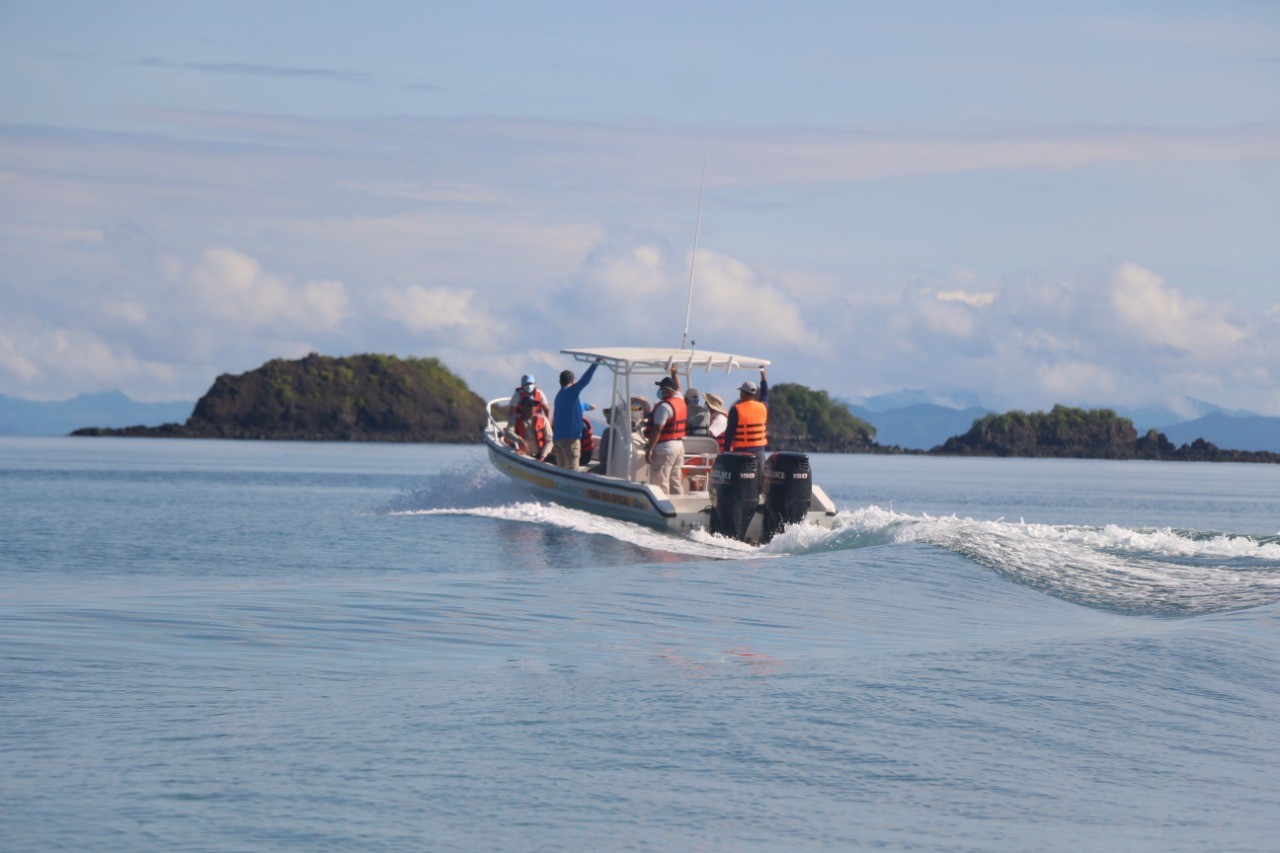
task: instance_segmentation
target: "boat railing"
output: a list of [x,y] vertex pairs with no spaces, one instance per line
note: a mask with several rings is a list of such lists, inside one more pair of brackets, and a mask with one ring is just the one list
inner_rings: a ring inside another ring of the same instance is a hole
[[[687,492],[703,492],[707,489],[712,468],[719,451],[716,439],[706,436],[685,436],[685,456],[682,473]],[[647,403],[642,398],[632,398],[632,428],[629,432],[629,441],[624,439],[626,452],[631,458],[626,468],[630,475],[622,478],[641,482],[647,479],[647,464],[645,460],[645,443],[642,430]],[[508,397],[492,399],[486,403],[487,432],[496,442],[512,444],[506,426],[510,409]],[[597,448],[592,468],[603,474],[603,467],[599,463],[607,453],[605,449],[606,436],[611,427],[607,421],[588,415],[586,419],[592,422]]]

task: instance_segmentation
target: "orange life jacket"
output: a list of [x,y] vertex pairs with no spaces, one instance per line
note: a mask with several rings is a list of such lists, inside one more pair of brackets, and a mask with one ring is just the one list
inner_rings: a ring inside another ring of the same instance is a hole
[[530,442],[529,438],[526,434],[526,426],[528,419],[517,417],[515,425],[515,434],[526,440],[526,449],[531,453],[536,455],[536,452],[546,445],[546,430],[547,422],[546,417],[536,412],[536,408],[532,419],[534,426],[534,442]]
[[730,441],[730,448],[737,450],[768,446],[767,426],[768,408],[757,400],[752,399],[739,402],[733,407],[737,414],[736,432]]
[[672,414],[662,425],[658,437],[658,442],[683,439],[686,433],[687,408],[684,399],[678,395],[674,395],[663,400],[658,405],[666,404],[671,406]]
[[583,430],[580,447],[581,453],[586,454],[594,451],[596,444],[592,426],[589,420],[585,416],[582,420]]

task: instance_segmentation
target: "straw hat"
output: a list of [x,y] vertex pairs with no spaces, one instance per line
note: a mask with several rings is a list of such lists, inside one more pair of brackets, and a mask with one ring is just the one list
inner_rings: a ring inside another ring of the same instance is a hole
[[711,411],[723,414],[727,414],[724,403],[721,397],[713,393],[708,393],[703,396],[707,406]]

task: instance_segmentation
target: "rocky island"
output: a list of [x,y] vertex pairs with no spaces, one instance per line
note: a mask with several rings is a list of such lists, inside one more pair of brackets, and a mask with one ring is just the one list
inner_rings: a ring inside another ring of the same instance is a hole
[[[478,443],[485,424],[484,401],[436,358],[402,358],[375,354],[329,357],[313,353],[300,360],[275,359],[246,374],[219,376],[185,423],[107,429],[95,427],[76,430],[71,435],[324,441],[369,441],[439,443]],[[1013,411],[981,417],[965,432],[928,451],[908,450],[875,442],[876,427],[857,417],[825,392],[791,382],[771,387],[769,432],[773,449],[829,453],[925,454],[929,455],[1280,463],[1280,453],[1221,449],[1202,439],[1176,446],[1155,429],[1139,437],[1132,421],[1108,409],[1081,409],[1058,405],[1048,412]]]
[[404,358],[374,354],[330,358],[313,353],[300,360],[275,359],[246,374],[219,376],[184,424],[170,423],[155,427],[136,426],[119,429],[86,428],[74,431],[72,435],[96,435],[193,438],[446,443],[470,443],[478,441],[485,422],[484,401],[436,358]]
[[1154,429],[1139,437],[1131,420],[1119,416],[1110,409],[1087,410],[1057,405],[1049,413],[1016,411],[988,415],[975,421],[969,431],[929,451],[933,455],[1105,459],[1123,460],[1130,459],[1189,461],[1280,463],[1280,454],[1264,451],[1223,450],[1201,438],[1177,447],[1163,434]]

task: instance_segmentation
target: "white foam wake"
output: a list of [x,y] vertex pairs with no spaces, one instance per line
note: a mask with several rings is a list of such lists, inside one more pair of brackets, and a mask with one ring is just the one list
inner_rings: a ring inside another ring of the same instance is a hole
[[911,515],[873,505],[839,512],[831,528],[795,524],[760,549],[699,530],[687,537],[532,499],[532,495],[484,465],[437,474],[426,485],[403,496],[388,511],[408,515],[466,515],[553,526],[588,534],[605,536],[643,548],[696,558],[727,559],[796,555],[917,542],[949,550],[993,570],[1011,580],[1074,602],[1119,611],[1172,615],[1229,610],[1280,601],[1280,539],[1170,529],[1132,529],[1110,524],[1098,527]]
[[402,515],[463,515],[553,526],[586,534],[605,536],[643,548],[693,557],[717,559],[768,556],[750,545],[699,531],[688,538],[639,525],[557,505],[530,501],[499,506],[403,510],[393,512]]
[[1115,525],[1096,527],[982,520],[954,517],[909,516],[873,506],[839,514],[836,529],[809,542],[808,550],[821,550],[835,542],[922,542],[961,554],[1009,579],[1074,602],[1116,610],[1170,615],[1228,610],[1280,601],[1280,542],[1246,536],[1165,529],[1135,530]]

